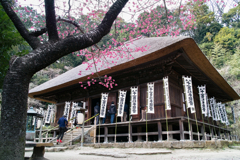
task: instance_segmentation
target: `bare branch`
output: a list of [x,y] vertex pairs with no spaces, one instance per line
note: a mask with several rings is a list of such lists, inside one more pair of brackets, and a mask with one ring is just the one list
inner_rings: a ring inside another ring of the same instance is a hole
[[55,41],[59,39],[57,30],[56,19],[55,11],[54,0],[45,0],[45,7],[46,21],[46,25],[48,32],[50,42],[51,41]]
[[177,16],[180,16],[181,10],[181,6],[182,0],[180,0],[179,9],[179,15]]
[[168,22],[168,18],[167,9],[166,2],[167,1],[163,0],[164,1],[164,5],[166,14],[167,24]]
[[72,21],[68,19],[62,18],[59,16],[57,19],[57,21],[61,21],[69,23],[73,25],[78,28],[78,31],[79,29],[81,33],[84,34],[84,32],[82,28],[80,26],[76,21]]
[[31,36],[29,33],[29,32],[24,25],[17,15],[13,10],[11,6],[7,0],[0,0],[1,3],[5,11],[9,17],[20,34],[34,50],[35,49],[39,46],[40,46],[40,41],[35,36]]
[[[72,21],[64,18],[59,17],[58,16],[57,21],[61,21],[66,22],[75,26],[76,28],[77,26],[78,31],[79,29],[81,33],[84,34],[86,33],[84,31],[76,21]],[[95,44],[94,46],[99,50],[101,49]]]
[[[97,43],[101,40],[103,36],[107,35],[109,33],[113,23],[122,9],[128,1],[129,0],[117,0],[109,9],[100,25],[94,29],[86,33],[81,35],[69,36],[64,39],[57,41],[54,43],[47,43],[45,44],[37,50],[35,50],[24,57],[21,58],[28,58],[31,63],[32,68],[28,70],[30,71],[28,72],[33,72],[33,73],[42,69],[54,62],[58,59],[68,54],[91,46]],[[41,52],[41,54],[40,55],[37,53]]]
[[37,37],[47,32],[47,28],[46,27],[39,30],[35,31],[29,33],[29,35],[36,37]]

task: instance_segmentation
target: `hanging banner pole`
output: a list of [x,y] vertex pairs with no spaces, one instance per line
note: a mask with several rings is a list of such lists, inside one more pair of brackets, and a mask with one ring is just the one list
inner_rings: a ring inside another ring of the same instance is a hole
[[190,125],[189,117],[188,108],[186,108],[187,112],[188,119],[188,123],[189,135],[189,139],[192,140],[191,136]]
[[200,138],[198,126],[196,114],[196,111],[195,113],[195,118],[197,130],[198,136],[198,140],[199,142]]
[[99,118],[99,125],[98,123],[99,127],[99,132],[98,139],[98,143],[100,143],[100,115]]
[[117,115],[116,117],[115,130],[115,140],[114,140],[116,144],[117,138]]
[[[188,118],[189,128],[189,132],[190,140],[192,140],[192,132],[190,130],[190,126],[189,117],[188,108],[190,108],[191,113],[195,113],[196,112],[195,110],[194,99],[193,94],[192,79],[190,75],[190,77],[184,76],[182,76],[183,85],[186,101],[185,99],[186,103],[186,107]],[[196,120],[196,115],[195,118]]]
[[148,142],[148,133],[147,120],[147,107],[146,109],[146,142]]
[[211,132],[209,120],[209,117],[207,117],[208,119],[208,123],[210,134],[213,134]]
[[[129,143],[133,142],[132,141],[130,137],[131,136],[130,133],[130,120],[131,122],[130,116],[131,110],[131,106],[130,104],[129,111],[129,118],[128,116],[129,120],[129,130],[128,128],[129,136]],[[131,99],[131,98],[130,97],[130,99]],[[126,116],[127,116],[127,115],[126,114]]]
[[[205,132],[205,121],[203,115],[202,113],[202,115],[203,127],[204,131],[202,137],[205,137],[205,134],[204,136]],[[205,138],[205,140],[206,140],[206,139]]]
[[115,132],[115,144],[116,142],[117,127],[117,117],[122,117],[123,119],[124,111],[125,103],[127,91],[123,91],[119,90],[118,105],[117,113],[116,117]]
[[165,77],[164,76],[163,81],[164,97],[165,107],[166,123],[167,137],[167,141],[169,141],[168,125],[168,119],[167,110],[171,110],[171,105],[169,91],[169,86],[168,77],[169,76]]
[[148,134],[147,119],[147,114],[150,113],[154,114],[154,83],[148,83],[147,86],[148,87],[147,94],[147,100],[146,115],[146,142],[148,142]]
[[168,117],[166,107],[165,105],[165,111],[166,119],[166,123],[167,137],[167,141],[169,141],[168,127]]
[[[101,93],[101,99],[100,112],[99,119],[102,118],[106,118],[106,111],[107,107],[108,93]],[[99,137],[98,141],[100,144],[100,122],[99,125]]]

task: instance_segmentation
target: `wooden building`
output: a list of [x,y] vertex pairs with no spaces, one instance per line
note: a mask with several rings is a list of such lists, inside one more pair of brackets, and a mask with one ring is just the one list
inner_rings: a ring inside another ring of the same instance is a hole
[[[215,136],[227,135],[231,132],[222,124],[202,115],[200,105],[197,86],[202,85],[206,85],[208,97],[215,97],[218,102],[226,102],[239,99],[239,96],[217,71],[211,64],[199,48],[193,39],[186,37],[164,37],[144,38],[144,37],[125,43],[126,47],[134,59],[129,60],[125,59],[119,59],[117,65],[110,63],[111,69],[107,69],[99,64],[96,68],[99,69],[98,75],[101,76],[107,75],[113,77],[118,85],[111,90],[106,88],[101,85],[92,85],[85,90],[80,86],[79,82],[87,83],[89,77],[95,79],[99,76],[93,74],[95,67],[92,67],[91,70],[85,70],[88,64],[83,64],[29,91],[29,97],[56,104],[57,108],[56,115],[56,122],[63,114],[65,101],[70,101],[74,102],[85,101],[88,110],[86,113],[86,120],[94,115],[93,109],[97,102],[100,102],[101,97],[101,93],[109,93],[108,102],[107,107],[113,100],[117,105],[118,99],[118,90],[127,90],[126,103],[130,104],[130,87],[138,86],[138,114],[133,116],[131,123],[127,122],[122,122],[118,118],[117,129],[117,141],[133,141],[146,139],[146,124],[144,110],[146,106],[147,86],[147,82],[154,82],[154,114],[147,114],[148,141],[166,140],[168,134],[169,138],[179,140],[205,138],[210,139]],[[192,77],[194,99],[196,115],[189,112],[189,120],[186,112],[183,107],[184,104],[182,96],[184,92],[182,78],[183,75]],[[112,141],[115,135],[115,124],[110,124],[107,118],[107,123],[100,126],[100,137],[101,142]],[[165,112],[165,108],[163,88],[163,77],[169,76],[169,81],[171,110]],[[90,121],[86,125],[90,125],[94,122]],[[78,75],[79,71],[83,71],[81,75]],[[166,112],[167,114],[167,122],[166,119]]]

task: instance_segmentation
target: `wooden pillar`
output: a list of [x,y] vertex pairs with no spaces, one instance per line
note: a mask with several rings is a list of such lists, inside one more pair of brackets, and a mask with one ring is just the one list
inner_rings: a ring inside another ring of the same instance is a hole
[[162,141],[162,126],[161,122],[159,122],[157,123],[158,127],[158,141]]
[[132,124],[130,124],[129,139],[129,142],[132,142]]
[[[90,98],[86,98],[85,101],[87,104],[86,108],[88,109],[87,115],[86,119],[88,119],[94,115],[91,115],[92,111],[92,107],[91,100]],[[88,120],[87,125],[90,125],[91,123],[91,121],[89,121]],[[84,114],[85,114],[85,113],[84,112]]]
[[[142,132],[142,128],[143,127],[139,126],[137,128],[137,133],[141,133]],[[138,140],[136,140],[141,142],[142,140],[142,136],[138,136]]]
[[[169,123],[168,130],[169,131],[173,131],[172,127],[172,123],[171,126]],[[169,134],[169,140],[173,139],[173,134]]]
[[220,129],[218,129],[218,133],[217,131],[219,139],[221,139],[221,136]]
[[215,137],[214,136],[213,127],[210,127],[211,131],[211,138]]
[[202,124],[201,128],[202,140],[207,140],[205,138],[204,127]]
[[190,140],[193,140],[193,135],[192,122],[190,122],[190,135],[189,136]]
[[108,136],[107,138],[108,132],[108,127],[105,126],[104,129],[104,143],[108,143]]
[[223,138],[227,139],[227,134],[225,129],[224,132],[225,137]]
[[183,121],[181,120],[179,120],[179,124],[180,136],[180,140],[184,140],[184,130]]
[[54,130],[53,138],[56,137],[56,130]]

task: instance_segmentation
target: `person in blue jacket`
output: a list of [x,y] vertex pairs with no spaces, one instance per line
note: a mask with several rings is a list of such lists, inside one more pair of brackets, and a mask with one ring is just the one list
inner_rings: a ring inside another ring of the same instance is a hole
[[62,143],[62,138],[63,140],[64,133],[66,129],[66,127],[68,123],[67,119],[65,118],[68,116],[64,115],[59,119],[58,123],[59,125],[59,130],[60,132],[57,138],[57,144],[58,142]]

